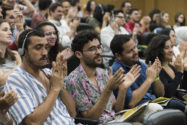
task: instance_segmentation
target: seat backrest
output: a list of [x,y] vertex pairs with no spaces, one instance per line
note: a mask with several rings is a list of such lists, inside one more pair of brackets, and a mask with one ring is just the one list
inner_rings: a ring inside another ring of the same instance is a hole
[[126,122],[115,122],[113,123],[107,123],[103,125],[134,125],[132,123]]
[[156,112],[154,112],[150,114],[147,115],[144,119],[144,125],[186,125],[187,123],[186,117],[184,113],[185,112],[179,111],[181,110],[169,109],[164,109],[164,110]]
[[93,30],[93,28],[90,24],[86,23],[80,23],[78,27],[77,28],[77,32],[84,30]]

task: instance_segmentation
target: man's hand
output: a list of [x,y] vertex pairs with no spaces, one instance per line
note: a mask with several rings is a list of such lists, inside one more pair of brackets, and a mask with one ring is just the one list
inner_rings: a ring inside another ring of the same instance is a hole
[[114,90],[121,84],[125,81],[125,76],[124,78],[125,74],[124,76],[124,70],[122,68],[118,69],[118,71],[113,75],[112,76],[112,71],[111,67],[109,67],[110,71],[109,78],[107,84],[107,88],[108,86],[109,90],[113,91]]
[[4,114],[8,111],[9,107],[13,105],[17,100],[17,94],[13,91],[10,92],[5,95],[4,96],[4,91],[1,91],[0,94],[0,111],[3,115]]
[[64,78],[67,74],[67,69],[64,63],[65,62],[63,56],[63,55],[64,54],[60,53],[57,55],[56,62],[53,62],[52,65],[52,74],[50,78],[50,81],[52,85],[52,88],[58,91],[62,90],[61,89],[64,85]]
[[73,52],[71,49],[72,48],[68,48],[64,49],[61,53],[63,54],[64,60],[67,60],[72,57],[74,53]]
[[103,21],[107,22],[110,21],[110,13],[108,12],[106,12],[103,17]]
[[76,32],[76,30],[80,23],[80,19],[78,18],[74,18],[70,28],[72,29],[70,30],[74,30],[72,31]]
[[118,34],[119,30],[119,28],[118,24],[114,21],[113,20],[110,24],[111,28],[114,30],[115,34]]
[[119,87],[119,89],[126,89],[131,86],[140,75],[140,73],[139,73],[141,69],[141,67],[136,64],[135,64],[131,69],[125,76],[125,80]]

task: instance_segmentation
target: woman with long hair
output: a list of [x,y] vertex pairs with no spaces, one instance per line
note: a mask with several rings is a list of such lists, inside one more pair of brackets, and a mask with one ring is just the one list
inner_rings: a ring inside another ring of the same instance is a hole
[[[161,82],[164,87],[164,97],[170,98],[173,97],[177,97],[177,88],[180,86],[180,88],[183,88],[184,84],[183,86],[184,83],[182,78],[185,77],[183,73],[184,71],[183,65],[185,64],[185,66],[187,62],[182,63],[182,59],[179,54],[173,63],[175,64],[171,65],[170,62],[172,61],[173,55],[173,46],[171,42],[170,37],[165,35],[159,35],[155,37],[154,37],[150,43],[146,52],[146,61],[147,65],[150,61],[152,62],[156,59],[154,58],[159,58],[162,68],[159,74],[158,80]],[[181,101],[175,99],[171,99],[168,103],[166,107],[166,108],[170,108],[179,109],[182,111],[185,111],[186,104],[185,104]],[[181,98],[178,97],[180,100]]]
[[45,21],[40,23],[34,28],[41,31],[42,32],[44,32],[44,34],[49,44],[50,49],[48,54],[49,58],[48,56],[49,60],[49,67],[51,67],[52,61],[55,61],[56,59],[57,54],[62,51],[65,59],[68,59],[73,54],[70,48],[62,49],[64,48],[60,45],[62,44],[59,44],[59,36],[58,31],[54,24],[50,23],[52,22]]
[[[186,76],[183,76],[184,69],[183,66],[182,59],[179,54],[173,63],[173,65],[171,65],[171,63],[173,56],[173,46],[169,36],[163,35],[159,35],[155,37],[154,37],[150,43],[147,50],[146,51],[145,55],[146,57],[146,62],[148,65],[149,61],[153,62],[157,56],[161,62],[162,68],[162,69],[159,75],[160,79],[160,80],[163,84],[165,89],[165,97],[171,97],[176,96],[176,91],[179,86],[182,88],[183,85],[182,78]],[[183,62],[186,63],[187,63],[187,62]]]
[[10,51],[8,48],[8,44],[11,42],[12,38],[12,34],[9,23],[2,19],[0,19],[0,56],[0,124],[7,125],[12,125],[13,123],[12,118],[9,116],[8,111],[9,107],[15,103],[17,99],[17,95],[16,93],[12,91],[6,94],[5,94],[3,90],[6,83],[7,78],[11,72],[12,73],[20,64],[21,66],[21,59],[18,53],[13,51]]
[[174,20],[175,20],[175,25],[173,27],[174,29],[181,26],[185,26],[185,18],[184,14],[180,13],[176,13]]
[[158,27],[153,31],[156,33],[160,33],[163,29],[172,27],[169,25],[169,13],[164,11],[163,10],[160,14],[158,22],[158,26],[160,27]]
[[1,37],[0,42],[0,72],[3,74],[0,79],[0,85],[4,85],[9,74],[13,72],[17,67],[21,65],[21,59],[19,55],[16,51],[12,51],[8,49],[8,45],[11,41],[12,37],[12,34],[9,23],[2,19],[0,19],[0,39]]

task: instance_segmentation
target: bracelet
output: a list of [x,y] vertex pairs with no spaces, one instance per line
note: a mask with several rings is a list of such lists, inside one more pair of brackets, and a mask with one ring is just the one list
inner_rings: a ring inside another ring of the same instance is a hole
[[155,78],[154,82],[156,82],[160,80],[160,77],[159,76]]

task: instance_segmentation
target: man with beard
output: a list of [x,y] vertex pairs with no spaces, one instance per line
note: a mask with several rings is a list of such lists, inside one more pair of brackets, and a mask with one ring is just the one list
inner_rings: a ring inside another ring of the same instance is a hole
[[[128,88],[125,105],[124,108],[132,108],[147,101],[156,99],[156,97],[162,96],[165,94],[163,93],[164,89],[162,83],[155,82],[157,83],[153,83],[155,79],[158,75],[161,69],[161,65],[159,60],[157,59],[156,58],[155,62],[152,62],[153,64],[147,68],[147,67],[143,62],[139,61],[138,52],[135,41],[132,39],[130,35],[116,35],[113,39],[110,45],[110,47],[116,59],[112,65],[112,68],[115,73],[119,68],[123,68],[125,71],[125,73],[128,73],[130,69],[131,69],[133,65],[137,64],[141,66],[140,77]],[[116,97],[118,94],[118,90],[114,90],[116,91],[114,93]]]
[[[65,78],[66,88],[70,94],[71,94],[75,101],[77,110],[80,115],[84,117],[96,120],[99,120],[100,123],[104,123],[111,120],[115,119],[114,114],[122,109],[124,104],[126,93],[127,88],[138,78],[140,69],[137,65],[133,66],[132,70],[126,75],[123,74],[124,70],[120,69],[112,76],[112,70],[110,70],[110,74],[105,70],[97,67],[102,64],[102,53],[101,44],[98,37],[96,33],[89,31],[82,31],[76,36],[72,43],[72,49],[75,53],[76,57],[80,59],[80,65]],[[116,101],[112,91],[117,88],[119,88],[119,95]]]
[[18,94],[18,99],[16,103],[9,109],[9,111],[14,120],[15,124],[19,124],[22,123],[26,125],[35,124],[44,124],[49,125],[56,124],[60,125],[64,124],[68,125],[73,125],[74,121],[72,117],[75,117],[76,113],[75,109],[75,105],[73,100],[64,87],[64,78],[66,74],[66,69],[64,65],[64,60],[61,52],[56,58],[56,62],[53,62],[52,68],[52,72],[48,69],[42,69],[47,64],[48,60],[48,52],[49,46],[47,41],[44,36],[44,34],[38,31],[34,30],[26,30],[20,34],[18,42],[18,51],[22,58],[22,65],[15,70],[8,78],[5,89],[6,92],[13,90]]

